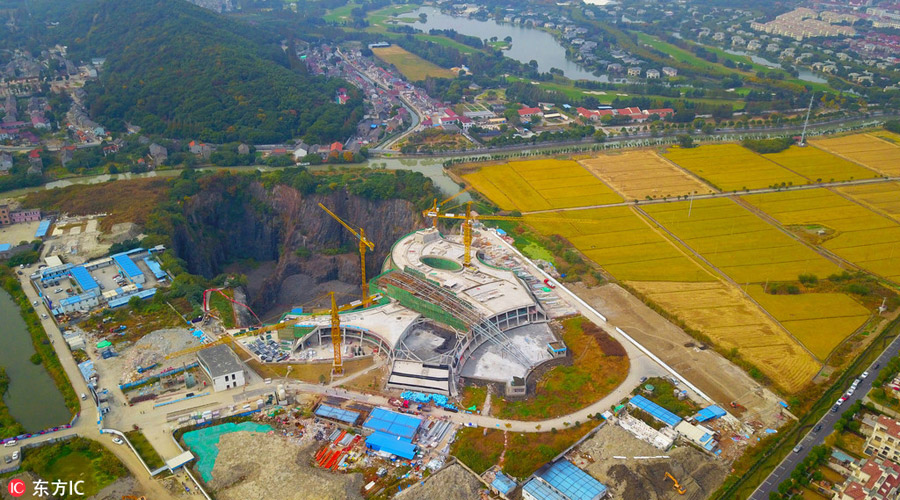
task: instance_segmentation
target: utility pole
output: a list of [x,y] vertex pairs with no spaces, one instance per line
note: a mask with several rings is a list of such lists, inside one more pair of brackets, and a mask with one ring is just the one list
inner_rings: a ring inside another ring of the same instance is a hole
[[799,145],[800,147],[804,147],[806,145],[805,141],[805,137],[806,133],[812,105],[815,92],[814,91],[811,95],[806,117],[802,131],[801,138]]

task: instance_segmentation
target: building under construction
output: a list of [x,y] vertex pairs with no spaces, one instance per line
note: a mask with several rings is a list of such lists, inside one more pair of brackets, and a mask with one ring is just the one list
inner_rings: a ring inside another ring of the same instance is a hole
[[[340,314],[342,342],[367,344],[388,354],[391,370],[387,383],[388,387],[454,395],[461,377],[503,384],[508,395],[524,395],[527,376],[537,366],[561,354],[560,343],[547,325],[547,315],[529,286],[512,270],[492,266],[479,259],[473,247],[469,266],[463,266],[465,249],[462,243],[445,238],[434,227],[410,233],[395,243],[384,266],[385,271],[372,280],[372,286],[383,295],[378,302],[366,308]],[[331,342],[331,324],[329,316],[289,315],[284,319],[295,322],[294,350],[299,351]]]

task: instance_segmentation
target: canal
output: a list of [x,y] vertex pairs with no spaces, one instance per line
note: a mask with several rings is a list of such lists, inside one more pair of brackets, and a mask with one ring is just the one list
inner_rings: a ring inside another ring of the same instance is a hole
[[66,406],[62,395],[53,381],[42,365],[35,365],[29,359],[35,352],[29,333],[16,305],[9,294],[0,288],[0,317],[4,319],[0,325],[0,366],[4,367],[10,380],[8,390],[3,397],[12,417],[24,426],[27,432],[36,432],[47,428],[69,423],[72,416]]

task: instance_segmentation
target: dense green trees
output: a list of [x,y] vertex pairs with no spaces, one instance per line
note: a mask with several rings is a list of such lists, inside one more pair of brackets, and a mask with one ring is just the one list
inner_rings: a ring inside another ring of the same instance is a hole
[[[191,5],[181,0],[97,0],[85,4],[74,10],[66,24],[72,53],[82,57],[107,57],[99,81],[87,86],[89,112],[100,122],[115,130],[124,130],[126,122],[140,125],[146,133],[218,143],[230,142],[269,143],[300,137],[312,143],[343,139],[352,134],[363,112],[361,95],[344,81],[309,75],[301,65],[293,65],[272,34]],[[335,104],[334,97],[339,87],[347,87],[352,99],[345,105]]]

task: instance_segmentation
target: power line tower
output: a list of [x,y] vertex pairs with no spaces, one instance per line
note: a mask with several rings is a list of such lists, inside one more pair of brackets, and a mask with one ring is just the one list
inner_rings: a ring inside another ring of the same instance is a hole
[[814,91],[811,95],[806,117],[802,131],[801,139],[798,146],[803,147],[806,145],[805,141],[805,137],[807,129],[809,119],[813,102],[814,95]]

